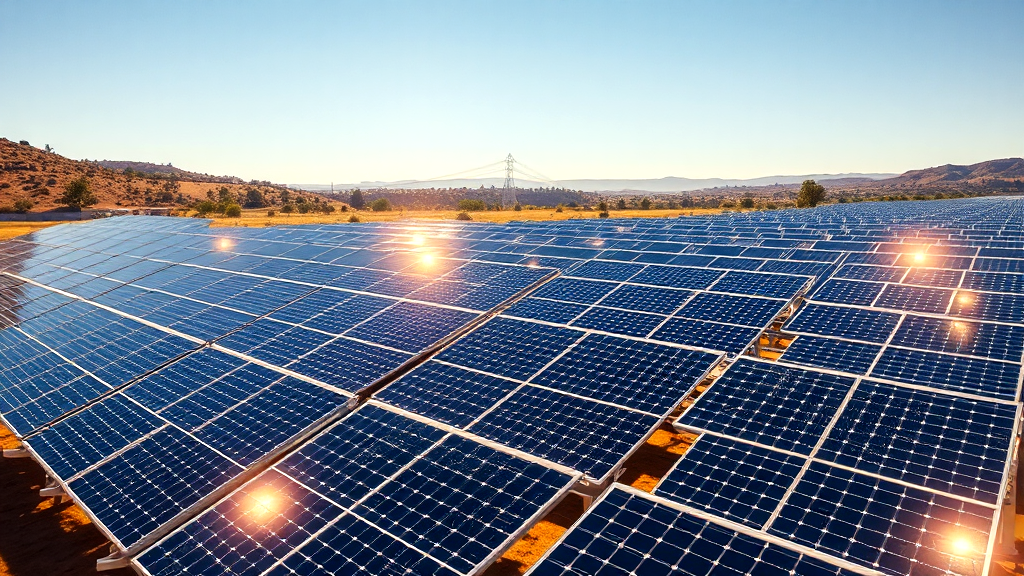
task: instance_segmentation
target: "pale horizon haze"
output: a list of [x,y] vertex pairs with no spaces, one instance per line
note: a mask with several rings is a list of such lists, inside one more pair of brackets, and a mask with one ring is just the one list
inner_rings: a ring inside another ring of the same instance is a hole
[[689,177],[751,178],[771,175],[903,171],[950,163],[963,164],[1024,155],[1024,7],[1021,0],[966,2],[931,1],[513,2],[65,2],[0,0],[0,135],[76,158],[169,162],[186,170],[287,183],[421,180],[496,162],[509,153],[553,179]]

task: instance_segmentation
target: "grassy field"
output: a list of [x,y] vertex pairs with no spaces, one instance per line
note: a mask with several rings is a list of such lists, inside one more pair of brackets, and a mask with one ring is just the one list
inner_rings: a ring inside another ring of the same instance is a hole
[[[452,210],[406,211],[397,210],[386,212],[361,211],[339,212],[330,215],[316,214],[278,214],[268,218],[266,209],[244,210],[241,218],[215,218],[213,227],[247,226],[254,227],[306,224],[348,223],[351,216],[356,215],[363,222],[419,220],[455,220],[459,211]],[[470,212],[473,221],[502,223],[512,221],[542,221],[597,218],[599,213],[595,210],[584,210],[566,209],[562,212],[557,212],[553,209],[518,210]],[[614,210],[610,212],[611,218],[672,218],[684,215],[700,215],[721,213],[721,208],[709,209],[639,210]]]
[[65,223],[57,221],[58,222],[0,222],[0,240],[3,240],[30,233],[40,229],[55,225]]

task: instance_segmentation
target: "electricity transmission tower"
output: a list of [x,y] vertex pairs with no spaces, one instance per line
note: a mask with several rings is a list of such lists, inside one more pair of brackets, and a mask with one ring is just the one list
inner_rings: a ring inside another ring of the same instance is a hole
[[517,204],[516,191],[516,187],[514,177],[514,165],[515,161],[510,152],[505,160],[506,164],[505,171],[506,175],[502,191],[502,203],[503,207],[508,208],[515,206]]

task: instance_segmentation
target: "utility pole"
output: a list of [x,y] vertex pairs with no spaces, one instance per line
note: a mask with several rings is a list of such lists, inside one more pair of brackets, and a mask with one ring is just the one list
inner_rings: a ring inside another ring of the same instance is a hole
[[514,179],[514,165],[515,161],[510,152],[505,160],[506,162],[506,167],[505,169],[506,175],[502,191],[502,203],[503,207],[508,208],[514,207],[517,203],[516,194],[516,187]]

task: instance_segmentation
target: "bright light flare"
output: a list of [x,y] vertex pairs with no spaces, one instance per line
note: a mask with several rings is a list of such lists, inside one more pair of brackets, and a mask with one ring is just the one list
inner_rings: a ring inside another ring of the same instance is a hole
[[424,245],[427,239],[421,234],[416,233],[411,236],[411,243],[415,245]]
[[952,543],[953,552],[957,555],[963,556],[971,554],[973,550],[973,547],[970,541],[966,538],[961,537],[956,539]]
[[215,243],[216,249],[224,251],[224,250],[228,250],[233,247],[234,243],[230,239],[226,238],[219,238]]
[[259,492],[252,495],[250,499],[249,513],[257,520],[265,520],[276,515],[279,507],[279,499],[276,494],[269,492]]
[[925,258],[925,254],[921,252],[917,252],[919,253],[914,254],[914,258],[913,258],[916,263],[920,263],[924,262]]
[[431,254],[423,254],[421,258],[421,263],[428,266],[433,265],[435,261],[435,257]]
[[973,294],[965,293],[961,293],[958,297],[958,302],[962,305],[966,306],[972,304],[975,298]]

